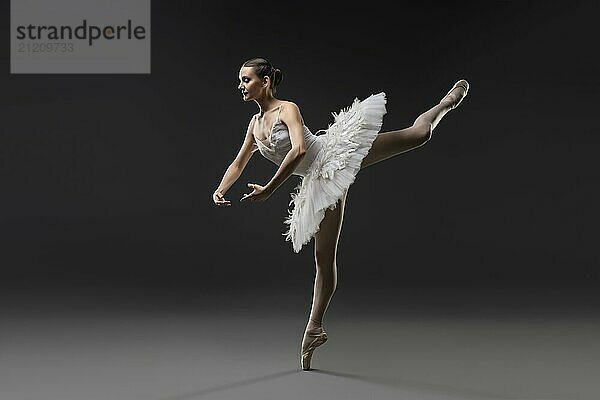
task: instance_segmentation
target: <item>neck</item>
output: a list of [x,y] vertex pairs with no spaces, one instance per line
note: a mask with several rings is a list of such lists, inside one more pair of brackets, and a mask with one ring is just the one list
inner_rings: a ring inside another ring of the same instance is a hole
[[256,100],[255,101],[259,107],[260,115],[262,115],[266,112],[271,110],[276,107],[279,100],[275,98],[271,95],[268,95]]

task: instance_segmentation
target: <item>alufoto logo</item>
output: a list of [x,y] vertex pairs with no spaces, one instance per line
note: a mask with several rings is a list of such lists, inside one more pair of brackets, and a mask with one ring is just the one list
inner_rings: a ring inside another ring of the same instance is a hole
[[16,40],[50,40],[55,41],[72,40],[76,39],[81,40],[85,40],[89,46],[93,46],[94,42],[98,40],[144,40],[147,36],[147,29],[142,25],[135,25],[130,18],[125,25],[105,25],[103,26],[91,25],[84,18],[82,24],[74,27],[70,25],[63,25],[59,26],[49,25],[20,25],[16,27]]

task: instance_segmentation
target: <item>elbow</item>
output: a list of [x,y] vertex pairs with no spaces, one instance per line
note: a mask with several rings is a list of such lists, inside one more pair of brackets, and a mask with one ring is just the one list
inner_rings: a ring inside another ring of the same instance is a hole
[[301,159],[306,155],[306,150],[303,148],[297,148],[296,151],[296,158]]

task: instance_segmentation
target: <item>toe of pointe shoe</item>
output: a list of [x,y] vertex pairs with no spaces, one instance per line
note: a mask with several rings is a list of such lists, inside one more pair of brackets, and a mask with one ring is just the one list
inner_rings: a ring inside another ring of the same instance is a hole
[[456,82],[456,86],[461,86],[465,91],[463,98],[466,97],[470,87],[469,82],[464,79],[460,79],[460,80]]
[[469,85],[468,81],[464,79],[461,79],[457,81],[454,86],[462,86],[466,88],[464,89],[468,91],[469,87]]
[[308,335],[312,340],[308,346],[302,350],[300,358],[300,362],[302,370],[311,370],[310,366],[313,353],[315,349],[323,344],[328,340],[328,336],[326,332],[321,329],[318,333],[309,333]]
[[305,354],[301,355],[301,362],[300,362],[302,370],[307,371],[311,369],[311,366],[310,368],[312,354]]

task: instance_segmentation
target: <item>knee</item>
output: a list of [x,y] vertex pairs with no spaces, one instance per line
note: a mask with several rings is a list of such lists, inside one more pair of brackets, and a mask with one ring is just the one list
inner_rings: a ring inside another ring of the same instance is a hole
[[334,275],[337,267],[336,263],[335,256],[333,256],[327,252],[323,252],[315,251],[315,263],[317,271],[325,275]]
[[317,254],[315,258],[315,263],[317,270],[322,271],[330,271],[335,269],[336,265],[335,261],[332,257],[326,256],[320,256]]
[[412,133],[418,145],[422,145],[431,139],[432,135],[432,127],[431,123],[426,122],[421,124],[412,126]]

